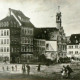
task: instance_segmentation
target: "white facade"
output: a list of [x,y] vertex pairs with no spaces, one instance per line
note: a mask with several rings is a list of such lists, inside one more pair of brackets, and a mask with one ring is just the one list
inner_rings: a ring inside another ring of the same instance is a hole
[[73,45],[67,45],[67,57],[69,57],[72,58],[70,57],[80,58],[80,44],[77,44]]
[[57,56],[57,41],[46,41],[46,53],[45,54],[48,59],[54,60]]
[[[6,57],[8,61],[9,59],[10,61],[10,30],[8,29],[0,29],[0,58],[1,58],[3,58],[3,62],[5,59]],[[0,59],[0,61],[2,60]]]

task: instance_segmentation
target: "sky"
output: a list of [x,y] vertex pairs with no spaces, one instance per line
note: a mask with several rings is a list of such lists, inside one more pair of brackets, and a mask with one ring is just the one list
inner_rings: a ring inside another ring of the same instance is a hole
[[7,16],[9,12],[8,8],[9,9],[10,8],[22,11],[26,16],[30,18],[30,20],[36,28],[37,27],[56,27],[56,14],[58,10],[58,6],[60,6],[60,10],[62,14],[62,25],[66,34],[66,36],[70,36],[71,34],[75,34],[80,33],[80,0],[0,0],[0,20]]

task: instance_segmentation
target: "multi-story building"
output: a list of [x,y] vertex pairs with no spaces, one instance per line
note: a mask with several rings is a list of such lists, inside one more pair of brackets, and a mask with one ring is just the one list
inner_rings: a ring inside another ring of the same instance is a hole
[[[1,62],[5,61],[4,62],[6,61],[9,62],[10,60],[10,30],[6,28],[4,29],[0,29],[0,63]],[[0,28],[1,28],[1,22],[0,24]]]
[[45,40],[43,39],[34,39],[34,56],[37,58],[39,58],[40,55],[45,54]]
[[[44,54],[48,57],[46,58],[51,58],[51,59],[55,56],[59,58],[60,57],[65,57],[66,55],[66,42],[64,30],[61,24],[62,23],[61,18],[61,13],[59,10],[56,16],[57,29],[56,27],[42,28],[34,28],[34,26],[30,21],[30,19],[23,14],[20,10],[16,10],[12,9],[9,8],[9,15],[5,18],[0,21],[0,29],[1,33],[0,38],[1,42],[0,43],[0,52],[1,50],[0,56],[0,60],[5,61],[14,62],[18,62],[19,64],[20,60],[22,62],[27,62],[31,60],[33,56],[33,54],[39,56],[36,54]],[[57,55],[57,56],[55,55],[56,53]]]
[[6,58],[8,60],[12,62],[20,62],[20,60],[23,61],[25,60],[26,61],[28,56],[29,59],[33,53],[33,30],[34,26],[33,25],[30,21],[30,19],[23,14],[20,10],[17,10],[9,9],[9,15],[5,18],[0,21],[0,29],[1,33],[0,38],[1,42],[0,47],[1,54],[0,52],[1,57],[8,57],[8,59]]
[[40,39],[44,39],[46,44],[45,48],[46,48],[47,45],[49,48],[49,50],[45,49],[45,54],[46,54],[47,58],[51,58],[51,59],[53,58],[51,57],[53,52],[53,56],[56,56],[57,60],[58,61],[60,57],[64,57],[62,58],[66,57],[67,47],[66,43],[66,39],[63,27],[62,26],[61,16],[61,12],[59,11],[58,10],[56,17],[56,19],[57,27],[55,27],[49,28],[51,27],[47,28],[35,28],[34,33],[34,37],[39,40]]
[[70,37],[70,39],[67,44],[67,57],[73,58],[71,57],[73,57],[77,59],[80,59],[80,34],[72,34]]
[[[18,23],[13,16],[14,15],[9,15],[11,16],[8,16],[0,21],[0,26],[1,36],[0,34],[1,44],[0,43],[1,48],[0,46],[1,50],[0,55],[2,52],[3,61],[5,61],[5,63],[8,59],[8,62],[12,61],[10,62],[15,62],[16,60],[17,59],[18,59],[20,52],[20,28]],[[4,58],[7,57],[6,59]]]
[[[57,43],[58,29],[56,28],[35,28],[34,33],[35,40],[34,41],[34,49],[35,53],[34,51],[35,55],[37,52],[38,55],[36,56],[43,54],[47,57],[45,58],[52,59],[53,61],[53,56],[56,55],[57,51]],[[43,50],[38,48],[40,47],[45,48]],[[43,42],[41,43],[38,42]],[[38,43],[39,43],[39,44],[38,45]],[[36,45],[35,46],[35,44],[36,44]],[[43,44],[43,45],[42,46],[42,44]],[[48,48],[49,48],[49,49],[48,50]],[[36,52],[36,50],[37,50],[37,51]]]

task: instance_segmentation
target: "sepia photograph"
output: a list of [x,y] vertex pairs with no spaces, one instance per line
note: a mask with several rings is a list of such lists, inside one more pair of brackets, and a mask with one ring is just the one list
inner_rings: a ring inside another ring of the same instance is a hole
[[80,0],[0,0],[0,80],[80,80]]

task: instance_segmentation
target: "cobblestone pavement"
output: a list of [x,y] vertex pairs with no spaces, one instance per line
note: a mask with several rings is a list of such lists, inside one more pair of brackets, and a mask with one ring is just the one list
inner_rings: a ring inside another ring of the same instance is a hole
[[[26,72],[23,76],[22,69],[22,65],[20,64],[2,64],[4,65],[0,65],[0,78],[11,78],[9,79],[13,78],[11,79],[18,78],[28,78],[33,79],[34,77],[34,80],[37,78],[41,79],[45,79],[48,80],[46,79],[50,80],[48,79],[53,80],[66,80],[61,78],[61,73],[60,72],[62,68],[63,65],[68,65],[66,64],[59,64],[47,66],[43,65],[41,65],[41,70],[39,73],[37,70],[37,66],[39,65],[30,65],[31,69],[30,70],[30,76],[27,75],[27,70]],[[76,77],[75,78],[76,74],[79,74],[80,72],[80,66],[72,65],[71,66],[74,71],[72,75],[73,77],[71,78],[75,79]],[[15,66],[15,65],[17,65],[17,71]],[[12,65],[14,68],[14,70],[12,70]],[[7,71],[7,67],[8,65],[8,69]],[[3,68],[4,66],[4,70]]]

